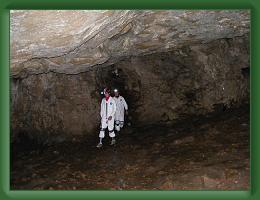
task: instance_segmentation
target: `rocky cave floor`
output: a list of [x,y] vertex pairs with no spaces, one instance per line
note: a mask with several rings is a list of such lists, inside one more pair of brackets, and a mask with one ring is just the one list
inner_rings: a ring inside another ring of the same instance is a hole
[[250,186],[250,156],[249,111],[248,106],[241,108],[227,111],[207,117],[195,118],[177,124],[173,126],[150,126],[139,128],[125,127],[118,137],[117,144],[113,147],[109,146],[110,139],[106,136],[103,149],[96,149],[98,138],[91,140],[82,139],[46,147],[42,149],[22,150],[21,146],[12,151],[11,164],[11,189],[37,189],[60,190],[101,189],[124,190],[133,189],[138,190],[142,189],[196,190],[210,189],[217,190],[248,190]]

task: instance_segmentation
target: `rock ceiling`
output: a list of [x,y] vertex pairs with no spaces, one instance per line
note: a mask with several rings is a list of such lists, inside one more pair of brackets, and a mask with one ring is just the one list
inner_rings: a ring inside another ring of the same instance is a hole
[[18,76],[24,72],[35,73],[45,73],[52,71],[59,73],[68,73],[72,74],[86,71],[89,67],[99,65],[110,65],[117,62],[121,59],[131,56],[137,56],[159,52],[163,52],[175,50],[186,45],[201,43],[207,43],[213,40],[224,38],[230,38],[244,35],[249,33],[250,27],[250,12],[246,10],[207,10],[203,11],[189,10],[155,10],[151,11],[145,10],[106,10],[98,11],[94,10],[88,11],[79,10],[75,11],[69,10],[62,10],[58,11],[50,10],[39,10],[31,11],[21,10],[21,11],[11,11],[11,75]]

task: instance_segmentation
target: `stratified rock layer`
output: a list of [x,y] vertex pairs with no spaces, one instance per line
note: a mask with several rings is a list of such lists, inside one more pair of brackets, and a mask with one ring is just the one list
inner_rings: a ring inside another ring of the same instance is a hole
[[175,50],[188,45],[203,43],[222,38],[232,38],[236,36],[241,36],[249,32],[250,20],[249,11],[216,10],[194,11],[175,10],[151,11],[131,11],[127,10],[121,11],[42,11],[12,11],[11,16],[11,64],[13,76],[24,76],[31,74],[53,71],[62,73],[73,74],[85,71],[90,67],[98,64],[109,65],[116,63],[126,56],[137,56],[159,52],[165,52]]

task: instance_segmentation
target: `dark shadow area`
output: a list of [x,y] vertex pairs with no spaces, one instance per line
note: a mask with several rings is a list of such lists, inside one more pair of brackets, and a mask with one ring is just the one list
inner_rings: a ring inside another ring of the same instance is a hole
[[109,145],[110,140],[107,136],[104,141],[104,149],[95,148],[96,139],[78,138],[72,141],[49,146],[43,150],[27,148],[12,155],[11,184],[11,189],[56,189],[60,190],[91,189],[195,189],[248,190],[249,184],[249,105],[238,108],[227,110],[204,117],[194,117],[171,126],[159,125],[139,127],[126,127],[117,136],[117,144],[114,148]]
[[[139,103],[141,96],[141,79],[136,72],[132,70],[128,70],[127,68],[119,68],[114,65],[111,66],[97,69],[96,74],[96,84],[100,91],[100,94],[103,88],[107,87],[111,89],[111,94],[113,97],[113,91],[114,89],[118,89],[120,93],[126,100],[129,107],[129,116],[130,116],[128,120],[132,120],[132,118],[134,124],[138,123],[138,120],[134,117],[132,117],[136,115],[136,109],[140,106]],[[103,95],[101,95],[100,98],[103,98]]]

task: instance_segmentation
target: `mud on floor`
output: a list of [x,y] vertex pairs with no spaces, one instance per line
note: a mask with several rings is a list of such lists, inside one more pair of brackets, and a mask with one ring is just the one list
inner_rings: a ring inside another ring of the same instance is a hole
[[17,150],[11,154],[11,189],[29,189],[37,190],[41,189],[56,190],[100,189],[123,190],[133,189],[190,190],[202,190],[206,189],[219,190],[248,190],[250,186],[249,182],[250,176],[249,117],[249,110],[244,108],[225,112],[217,116],[189,121],[170,127],[154,126],[139,128],[126,127],[117,138],[117,143],[114,148],[109,145],[110,139],[106,136],[103,149],[95,148],[98,139],[68,142],[39,149],[21,151]]

